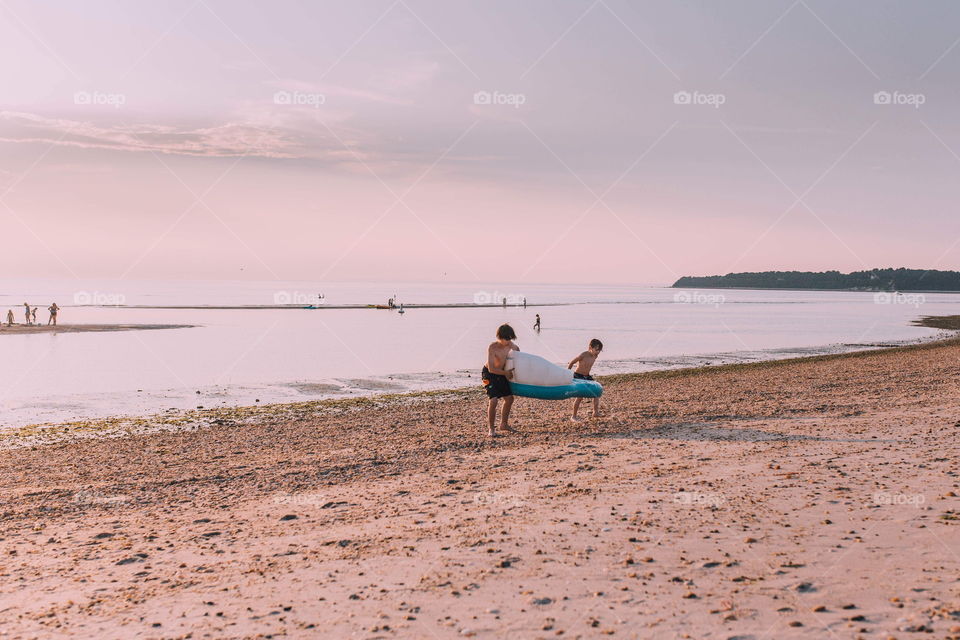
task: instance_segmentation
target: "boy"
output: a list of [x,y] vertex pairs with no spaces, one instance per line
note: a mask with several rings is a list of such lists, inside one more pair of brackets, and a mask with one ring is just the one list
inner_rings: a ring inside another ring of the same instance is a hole
[[[590,374],[591,369],[603,348],[603,343],[599,340],[594,338],[589,343],[588,350],[582,353],[572,360],[568,365],[568,369],[572,368],[577,365],[574,375],[574,379],[594,380]],[[573,410],[572,421],[579,421],[582,419],[578,417],[578,411],[583,398],[576,398],[574,403]],[[593,401],[594,406],[593,417],[600,417],[600,402],[599,398],[594,398]]]
[[513,372],[505,370],[507,357],[512,350],[520,351],[514,342],[516,335],[510,324],[503,324],[497,329],[496,336],[497,340],[489,345],[487,362],[482,371],[482,379],[489,399],[487,416],[488,420],[488,435],[492,438],[496,437],[495,427],[497,407],[500,398],[504,398],[501,419],[501,429],[508,432],[515,433],[514,429],[509,426],[509,416],[514,398],[512,392],[509,381],[513,376]]

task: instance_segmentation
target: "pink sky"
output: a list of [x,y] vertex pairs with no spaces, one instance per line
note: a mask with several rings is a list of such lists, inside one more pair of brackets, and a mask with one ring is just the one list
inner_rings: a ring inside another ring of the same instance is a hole
[[130,3],[8,2],[0,9],[3,103],[0,107],[0,211],[4,228],[0,268],[5,277],[233,278],[667,283],[682,275],[770,269],[853,270],[884,265],[956,269],[960,263],[958,86],[960,6],[946,1],[925,3],[922,13],[901,2],[711,2],[416,2],[361,3]]

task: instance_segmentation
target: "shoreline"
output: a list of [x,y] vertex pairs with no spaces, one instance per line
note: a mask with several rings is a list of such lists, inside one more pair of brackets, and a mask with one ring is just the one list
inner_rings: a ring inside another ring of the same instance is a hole
[[4,324],[0,330],[0,335],[25,335],[51,333],[84,333],[107,332],[193,328],[198,325],[176,324],[71,324],[49,325],[28,325],[20,324],[8,325]]
[[960,525],[960,445],[951,436],[960,425],[960,388],[955,384],[960,336],[921,345],[783,360],[604,377],[609,415],[581,423],[569,422],[570,403],[521,399],[514,406],[516,434],[488,441],[481,426],[485,399],[480,389],[319,406],[308,415],[211,426],[187,432],[160,432],[28,446],[0,459],[0,575],[0,623],[11,638],[47,636],[67,630],[90,637],[276,636],[321,633],[339,637],[535,638],[652,637],[905,638],[927,631],[937,638],[960,638],[956,527]]
[[[361,391],[356,395],[346,396],[341,392],[304,400],[271,402],[150,411],[32,423],[13,426],[0,425],[0,450],[90,438],[111,438],[174,431],[187,432],[215,425],[243,425],[258,420],[280,421],[309,419],[313,412],[324,410],[350,410],[394,402],[414,402],[422,399],[469,394],[480,388],[472,382],[458,386],[389,392]],[[842,345],[851,349],[845,351],[794,355],[736,362],[729,362],[736,354],[707,354],[669,358],[683,364],[653,370],[618,372],[595,375],[602,384],[609,380],[632,380],[664,374],[691,375],[711,370],[837,357],[888,350],[911,349],[950,340],[957,336],[937,335],[901,343],[858,344]],[[917,318],[913,324],[947,331],[960,330],[960,315]],[[795,349],[775,349],[768,352],[790,355]],[[808,351],[826,351],[831,345],[812,347]],[[619,365],[633,360],[605,362]],[[393,380],[393,375],[385,374],[375,379],[386,378]],[[192,391],[189,396],[191,406],[196,402]],[[685,366],[688,361],[702,363]]]
[[885,293],[889,294],[906,293],[949,294],[956,294],[960,292],[956,290],[930,290],[898,289],[894,291],[882,289],[863,289],[847,288],[841,289],[819,288],[795,288],[773,287],[747,287],[717,286],[703,285],[695,287],[691,286],[678,286],[673,284],[662,287],[668,289],[673,289],[696,290],[700,289],[713,290],[732,290],[755,291],[803,291],[826,292],[867,293]]
[[529,303],[525,306],[521,303],[510,302],[505,305],[498,303],[409,303],[397,304],[392,308],[382,304],[369,304],[363,303],[334,305],[322,304],[285,304],[263,305],[83,305],[92,308],[129,309],[211,310],[319,310],[323,309],[336,310],[379,310],[398,311],[401,307],[405,309],[430,309],[495,308],[521,308],[571,306],[588,303],[578,302]]

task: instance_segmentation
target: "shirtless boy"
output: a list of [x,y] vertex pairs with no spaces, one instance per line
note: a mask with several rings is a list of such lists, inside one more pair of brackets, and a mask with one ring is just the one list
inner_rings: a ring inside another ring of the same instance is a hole
[[487,361],[482,371],[482,379],[489,399],[487,416],[488,420],[488,435],[492,438],[496,437],[495,429],[497,408],[500,398],[504,399],[501,417],[501,429],[508,432],[516,432],[509,425],[509,415],[514,399],[509,381],[513,376],[513,372],[505,369],[507,357],[512,350],[520,351],[513,341],[517,338],[515,332],[509,324],[503,324],[497,330],[496,334],[497,340],[489,345]]
[[[576,365],[576,369],[574,373],[574,378],[578,379],[593,380],[590,373],[594,364],[603,348],[602,342],[597,339],[592,339],[589,344],[588,350],[582,353],[568,363],[568,369],[572,368]],[[574,402],[572,420],[579,422],[578,411],[583,398],[576,398]],[[594,398],[593,401],[594,406],[593,417],[600,417],[600,398]]]

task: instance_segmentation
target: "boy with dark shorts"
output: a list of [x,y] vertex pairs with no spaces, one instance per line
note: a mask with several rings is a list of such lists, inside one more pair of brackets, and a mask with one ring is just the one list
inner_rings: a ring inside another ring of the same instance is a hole
[[[568,365],[568,369],[572,368],[577,365],[574,375],[574,379],[594,380],[590,374],[594,364],[603,348],[602,342],[597,339],[592,339],[589,344],[588,350],[582,353],[571,361]],[[581,420],[578,416],[578,411],[583,398],[576,398],[573,407],[573,414],[570,420],[577,421]],[[594,408],[593,417],[600,417],[599,398],[593,398]]]
[[496,334],[497,340],[489,345],[487,361],[482,371],[482,379],[489,399],[487,416],[488,430],[488,435],[492,438],[496,437],[495,429],[497,408],[501,398],[503,398],[503,407],[501,417],[501,429],[508,432],[516,432],[509,425],[509,416],[514,398],[509,380],[513,377],[513,372],[505,369],[507,357],[512,350],[520,351],[513,341],[517,338],[515,332],[509,324],[504,324],[498,328]]

